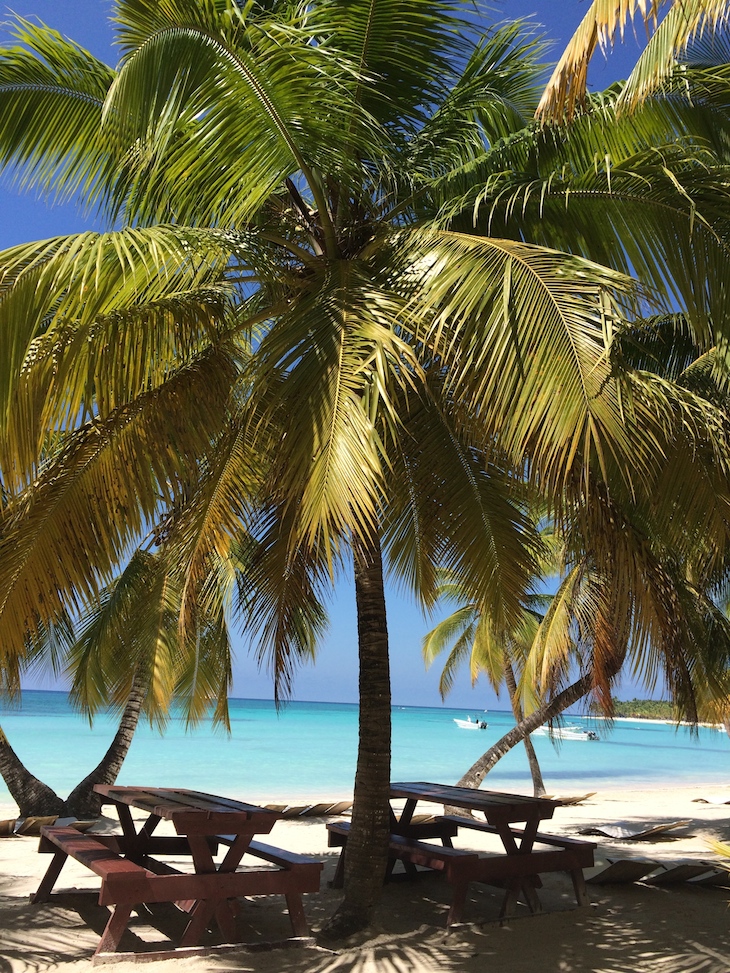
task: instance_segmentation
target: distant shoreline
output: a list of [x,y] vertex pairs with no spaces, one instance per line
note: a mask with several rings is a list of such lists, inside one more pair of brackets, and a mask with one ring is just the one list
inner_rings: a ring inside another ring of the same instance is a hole
[[[627,717],[619,717],[607,718],[614,722],[638,722],[661,725],[691,727],[695,726],[723,731],[725,729],[722,723],[714,723],[704,722],[692,723],[688,721],[676,721],[669,719],[662,719],[637,716]],[[608,719],[604,717],[592,717],[595,719]]]

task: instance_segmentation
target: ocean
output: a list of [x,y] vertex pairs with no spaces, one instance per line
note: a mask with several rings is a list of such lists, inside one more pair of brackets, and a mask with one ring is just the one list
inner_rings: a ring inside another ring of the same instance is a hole
[[[187,787],[258,802],[349,798],[352,793],[357,744],[357,705],[292,701],[278,712],[271,701],[235,699],[230,701],[231,733],[212,729],[208,722],[188,731],[183,718],[172,717],[163,733],[141,722],[121,773],[118,783]],[[701,727],[694,735],[686,728],[644,721],[616,721],[609,727],[601,719],[569,717],[566,722],[596,731],[600,741],[563,740],[556,746],[546,737],[532,737],[549,792],[571,793],[620,787],[729,783],[730,779],[730,738],[723,732]],[[87,719],[72,710],[64,692],[25,691],[20,708],[0,704],[0,723],[17,755],[32,772],[64,797],[100,760],[116,730],[115,719],[107,714],[98,715],[91,729]],[[489,727],[481,731],[460,729],[453,719],[478,716],[458,708],[394,707],[392,779],[455,783],[474,761],[515,723],[510,713],[494,711],[482,715]],[[489,774],[488,785],[499,789],[529,792],[532,786],[523,746],[519,745]],[[0,778],[0,806],[16,808]]]

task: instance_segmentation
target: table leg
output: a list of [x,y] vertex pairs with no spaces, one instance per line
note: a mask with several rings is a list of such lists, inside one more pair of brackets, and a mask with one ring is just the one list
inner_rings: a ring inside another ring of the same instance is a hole
[[[541,913],[542,907],[536,889],[540,884],[538,876],[524,876],[509,880],[500,912],[500,918],[510,915],[519,898],[521,892],[532,914]],[[501,838],[508,856],[525,855],[531,853],[538,828],[539,821],[535,820],[526,823],[520,844],[518,845],[514,834],[507,823],[497,825],[497,830]]]
[[391,832],[398,834],[406,834],[408,826],[410,825],[417,803],[416,799],[408,798],[399,819],[396,817],[391,804],[390,809],[390,818]]
[[147,842],[162,819],[156,815],[151,814],[138,833],[131,814],[130,807],[124,803],[115,803],[123,835],[123,852],[125,856],[137,864],[141,864],[146,854]]
[[[202,936],[213,915],[225,942],[236,942],[235,917],[231,902],[225,899],[212,901],[200,900],[191,911],[191,919],[184,933],[181,945],[189,946],[198,944],[196,938]],[[214,862],[212,852],[206,836],[202,835],[188,835],[188,841],[196,873],[203,874],[234,872],[248,848],[252,838],[252,834],[239,834],[231,845],[219,866]]]

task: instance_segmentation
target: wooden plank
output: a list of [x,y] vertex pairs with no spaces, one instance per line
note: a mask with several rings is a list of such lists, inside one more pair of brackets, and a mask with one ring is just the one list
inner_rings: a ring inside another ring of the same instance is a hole
[[251,895],[284,894],[295,892],[314,892],[319,890],[320,871],[311,869],[272,869],[238,872],[199,874],[153,874],[142,869],[142,875],[133,876],[122,882],[114,874],[106,878],[102,885],[99,901],[103,906],[120,902],[138,903],[169,902],[191,900],[217,900]]
[[146,874],[143,867],[119,855],[87,833],[80,833],[69,827],[45,826],[42,830],[42,836],[38,852],[55,851],[57,847],[66,855],[75,859],[105,879],[113,876],[115,881],[130,881]]
[[483,812],[488,820],[495,821],[526,821],[531,818],[544,819],[552,817],[559,802],[541,798],[492,791],[488,791],[424,782],[398,782],[391,784],[390,798],[404,798],[408,800],[421,800],[431,803],[462,807]]
[[[534,843],[566,848],[575,848],[588,847],[595,850],[597,847],[597,843],[560,835],[549,835],[542,832],[537,832],[534,837]],[[454,815],[444,815],[437,819],[442,821],[449,822],[458,827],[481,831],[486,833],[499,834],[497,827],[488,823],[471,818],[465,818]],[[522,838],[525,833],[524,829],[511,827],[510,831],[516,838]]]

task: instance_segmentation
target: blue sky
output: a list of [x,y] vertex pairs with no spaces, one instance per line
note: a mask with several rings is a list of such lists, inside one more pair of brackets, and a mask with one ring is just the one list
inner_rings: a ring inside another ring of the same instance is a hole
[[[315,666],[302,669],[295,678],[295,697],[302,700],[357,701],[356,621],[353,586],[345,580],[338,587],[336,598],[331,607],[331,626]],[[394,704],[404,705],[441,705],[437,689],[438,671],[424,669],[420,649],[421,638],[432,625],[409,600],[393,589],[388,590],[388,600]],[[107,22],[111,4],[103,0],[17,0],[9,5],[0,2],[5,20],[11,11],[20,16],[37,18],[90,50],[94,55],[112,64],[116,62],[111,25]],[[22,242],[77,231],[87,226],[73,207],[63,207],[23,194],[7,182],[0,182],[0,249]],[[556,60],[562,46],[583,17],[588,5],[587,0],[492,0],[488,21],[529,17],[554,44],[546,60]],[[625,44],[606,58],[599,53],[595,56],[591,77],[592,86],[599,90],[628,73],[640,50],[639,41],[629,31]],[[240,697],[271,698],[271,680],[268,674],[260,672],[242,644],[237,650],[233,694]],[[465,673],[453,689],[447,704],[473,712],[487,707],[510,708],[505,695],[498,701],[482,681],[473,690]],[[27,681],[28,688],[57,688],[55,683],[35,677]],[[8,43],[7,28],[0,28],[0,43]],[[620,695],[634,695],[633,685]]]

